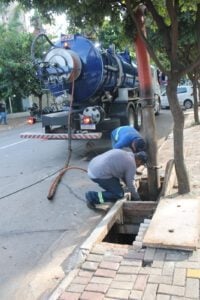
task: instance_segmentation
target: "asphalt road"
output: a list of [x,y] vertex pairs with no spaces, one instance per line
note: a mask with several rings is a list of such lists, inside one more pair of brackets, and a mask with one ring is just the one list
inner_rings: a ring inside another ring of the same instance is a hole
[[[85,204],[84,193],[91,188],[98,188],[87,177],[86,172],[75,170],[68,171],[64,176],[55,194],[53,201],[47,199],[48,192],[55,176],[64,165],[67,158],[68,147],[67,141],[48,141],[20,139],[19,133],[29,131],[41,131],[41,124],[37,123],[31,127],[27,125],[7,132],[0,133],[1,170],[0,175],[0,245],[0,299],[33,300],[46,295],[61,281],[67,271],[72,267],[76,259],[76,255],[71,255],[84,240],[103,216],[88,209]],[[86,169],[90,158],[110,148],[110,140],[97,141],[94,145],[88,145],[82,141],[73,141],[72,150],[71,165],[77,166]],[[171,131],[172,123],[171,115],[169,110],[162,110],[160,115],[156,117],[158,144],[162,142],[165,137]]]

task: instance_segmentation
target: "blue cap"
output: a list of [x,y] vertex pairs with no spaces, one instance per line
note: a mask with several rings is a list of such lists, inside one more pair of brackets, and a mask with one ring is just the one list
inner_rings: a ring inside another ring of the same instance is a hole
[[147,153],[143,151],[139,151],[141,152],[135,153],[135,157],[139,160],[144,164],[146,164],[148,159]]
[[145,142],[143,138],[139,138],[134,141],[134,145],[136,150],[136,152],[145,151],[146,150],[146,146]]

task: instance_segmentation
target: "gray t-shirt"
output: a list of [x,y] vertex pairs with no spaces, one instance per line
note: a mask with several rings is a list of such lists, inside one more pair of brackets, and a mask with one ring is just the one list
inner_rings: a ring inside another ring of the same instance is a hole
[[123,180],[127,186],[131,193],[134,200],[139,198],[135,185],[135,180],[134,182],[136,171],[136,167],[135,158],[133,153],[118,149],[113,149],[99,155],[92,159],[88,166],[88,176],[92,179],[106,179],[114,177]]

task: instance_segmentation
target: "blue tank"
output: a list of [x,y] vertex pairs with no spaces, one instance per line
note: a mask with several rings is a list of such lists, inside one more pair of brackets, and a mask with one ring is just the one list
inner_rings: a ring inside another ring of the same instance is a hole
[[103,50],[95,46],[95,44],[90,40],[81,35],[62,35],[60,40],[49,51],[45,56],[44,63],[38,68],[38,76],[44,81],[46,86],[52,93],[56,97],[65,93],[66,91],[71,94],[74,89],[74,103],[83,103],[95,98],[95,99],[108,92],[112,95],[115,93],[118,88],[133,88],[135,84],[136,68],[131,64],[131,60],[128,52],[126,51],[122,53],[115,53],[114,49]]

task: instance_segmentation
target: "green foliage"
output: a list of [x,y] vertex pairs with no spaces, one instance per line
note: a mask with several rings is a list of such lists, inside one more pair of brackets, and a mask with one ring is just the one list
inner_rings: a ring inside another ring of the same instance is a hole
[[[151,48],[150,54],[163,71],[170,73],[174,67],[180,69],[180,74],[183,73],[187,66],[185,66],[184,53],[189,51],[197,45],[197,40],[200,40],[199,33],[195,33],[197,7],[200,2],[199,0],[195,0],[191,2],[182,0],[177,1],[141,0],[130,0],[130,7],[128,7],[128,1],[124,0],[120,0],[116,1],[112,0],[46,0],[42,1],[38,0],[20,0],[19,3],[26,8],[34,8],[38,9],[39,13],[45,17],[52,19],[53,13],[65,13],[68,17],[70,26],[69,30],[71,33],[78,32],[93,38],[99,37],[104,43],[106,48],[111,43],[116,44],[118,49],[123,44],[128,44],[124,37],[128,39],[130,45],[137,32],[135,22],[131,16],[135,7],[140,4],[145,4],[147,8],[145,18],[148,37],[147,41],[149,45],[148,50]],[[10,0],[1,0],[1,3],[8,3],[13,2]],[[109,17],[109,22],[104,21]],[[178,25],[176,30],[176,20]]]
[[102,46],[106,49],[111,45],[114,44],[117,51],[122,51],[126,48],[132,48],[132,43],[130,43],[130,41],[132,42],[132,40],[127,39],[124,33],[124,28],[122,22],[118,22],[117,24],[110,23],[112,22],[107,18],[104,22],[102,26],[97,34],[97,36]]
[[14,95],[15,95],[15,99],[21,100],[22,98],[30,95],[34,91],[40,91],[40,86],[38,81],[34,75],[34,70],[31,61],[30,56],[30,52],[32,39],[31,35],[23,32],[19,32],[9,26],[8,30],[5,26],[0,26],[0,67],[1,65],[0,74],[0,97],[6,100]]

